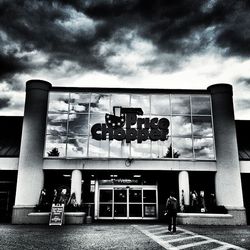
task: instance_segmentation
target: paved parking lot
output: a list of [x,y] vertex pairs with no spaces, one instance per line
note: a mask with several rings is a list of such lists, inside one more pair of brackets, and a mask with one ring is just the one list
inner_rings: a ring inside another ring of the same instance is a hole
[[33,249],[54,249],[58,250],[69,249],[120,249],[156,249],[154,250],[171,249],[205,250],[212,249],[250,249],[250,227],[237,227],[179,226],[176,233],[169,233],[165,224],[143,223],[108,223],[98,223],[79,225],[70,225],[50,227],[46,225],[0,225],[0,249],[5,250],[16,249],[20,250]]

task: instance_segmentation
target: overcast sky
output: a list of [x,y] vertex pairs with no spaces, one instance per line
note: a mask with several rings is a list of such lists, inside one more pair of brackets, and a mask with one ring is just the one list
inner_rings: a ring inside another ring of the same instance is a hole
[[32,79],[43,79],[51,82],[53,86],[72,86],[159,88],[186,88],[203,89],[212,84],[219,83],[231,83],[234,89],[235,113],[236,119],[250,119],[250,0],[244,0],[84,0],[39,1],[27,0],[0,0],[0,115],[23,115],[23,108],[25,96],[25,81]]

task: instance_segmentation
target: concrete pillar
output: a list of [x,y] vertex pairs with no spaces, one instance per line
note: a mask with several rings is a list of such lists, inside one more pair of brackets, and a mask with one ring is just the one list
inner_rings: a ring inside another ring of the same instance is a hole
[[27,214],[32,210],[39,200],[41,190],[43,187],[44,178],[43,171],[43,156],[45,136],[47,111],[48,95],[51,85],[51,83],[40,80],[31,80],[26,83],[26,95],[22,133],[21,144],[18,168],[18,174],[16,191],[15,204],[13,212],[12,222],[16,224],[22,223],[26,223],[28,219]]
[[214,131],[216,155],[217,166],[217,170],[215,178],[215,184],[216,200],[218,205],[223,205],[233,214],[239,217],[239,224],[246,224],[246,219],[243,201],[242,189],[240,171],[236,133],[232,95],[232,86],[228,84],[216,84],[207,88],[211,92],[211,96],[213,111],[213,117]]
[[180,172],[179,173],[179,204],[181,204],[182,194],[182,189],[184,192],[184,203],[185,205],[189,205],[190,203],[190,194],[189,179],[189,175],[187,171],[182,171]]
[[81,204],[81,199],[82,183],[82,174],[80,170],[74,170],[72,171],[71,182],[71,194],[74,193],[75,193],[76,197],[76,200],[79,205]]

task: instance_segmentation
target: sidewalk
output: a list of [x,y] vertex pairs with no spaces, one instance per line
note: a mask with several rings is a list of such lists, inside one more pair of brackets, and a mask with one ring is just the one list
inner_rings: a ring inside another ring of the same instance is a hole
[[237,227],[225,226],[178,226],[176,235],[167,231],[166,224],[148,223],[135,223],[131,221],[130,223],[116,222],[109,222],[95,223],[91,224],[58,226],[50,227],[46,225],[0,225],[0,250],[11,250],[16,249],[20,250],[33,249],[53,249],[57,250],[72,249],[118,249],[158,250],[169,249],[199,249],[222,249],[250,249],[250,226],[241,226]]

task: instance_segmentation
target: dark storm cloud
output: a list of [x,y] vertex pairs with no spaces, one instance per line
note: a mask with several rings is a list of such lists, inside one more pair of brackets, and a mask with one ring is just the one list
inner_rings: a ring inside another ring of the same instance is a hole
[[[159,59],[155,58],[150,61],[146,61],[143,65],[153,68],[159,65],[165,65],[165,70],[174,70],[184,59],[193,54],[203,52],[210,46],[219,46],[226,55],[248,56],[250,52],[250,11],[249,1],[245,0],[234,1],[212,0],[208,1],[192,0],[103,0],[90,1],[70,0],[39,1],[23,0],[12,1],[2,0],[0,4],[0,28],[6,39],[1,41],[5,44],[5,49],[1,50],[0,60],[1,66],[0,77],[7,75],[43,68],[51,69],[62,66],[65,60],[76,63],[82,71],[89,70],[104,70],[112,72],[107,66],[107,59],[120,51],[109,50],[109,53],[99,54],[100,45],[111,42],[125,44],[129,48],[131,40],[125,39],[120,31],[125,31],[133,30],[137,32],[138,36],[152,43],[156,49],[155,53],[159,53]],[[36,50],[45,54],[47,58],[43,65],[35,65],[29,57],[29,53]],[[15,41],[17,48],[17,52],[6,45]],[[166,53],[174,55],[171,59],[160,55]],[[115,72],[119,75],[119,66]]]
[[7,97],[0,97],[0,109],[8,107],[10,104],[10,99]]
[[242,78],[237,79],[236,83],[238,84],[242,83],[247,86],[250,86],[250,78],[240,77]]

